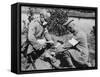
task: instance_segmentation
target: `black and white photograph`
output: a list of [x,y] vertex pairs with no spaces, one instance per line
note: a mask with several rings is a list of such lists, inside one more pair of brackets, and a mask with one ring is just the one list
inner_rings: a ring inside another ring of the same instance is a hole
[[96,55],[96,37],[95,39],[96,33],[96,14],[94,10],[80,9],[72,9],[65,7],[67,8],[52,8],[40,7],[36,7],[22,6],[21,9],[21,55],[21,71],[41,70],[56,69],[74,69],[89,68],[94,67],[96,66],[95,61],[96,63],[95,56],[96,57],[95,53]]
[[22,3],[17,3],[12,5],[12,12],[11,16],[12,18],[11,22],[12,22],[11,32],[12,38],[11,36],[12,41],[11,62],[11,71],[18,74],[29,73],[49,72],[67,71],[84,70],[88,70],[97,69],[97,53],[97,26],[97,8],[95,7],[91,7],[73,6],[53,5],[47,4],[49,5],[44,4],[40,4]]
[[0,12],[0,24],[1,26],[0,31],[1,35],[0,40],[0,77],[21,77],[19,76],[26,77],[76,77],[99,77],[100,73],[100,63],[99,59],[100,59],[99,53],[100,49],[99,45],[100,41],[99,38],[100,29],[99,31],[100,25],[99,27],[100,21],[99,23],[100,17],[100,0],[1,0],[0,7],[1,11]]

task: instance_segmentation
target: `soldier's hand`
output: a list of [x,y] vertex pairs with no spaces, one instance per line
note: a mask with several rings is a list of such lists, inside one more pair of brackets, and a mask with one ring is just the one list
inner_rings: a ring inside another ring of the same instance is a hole
[[68,47],[67,48],[73,47],[72,46],[68,41],[65,45],[64,43],[64,48]]
[[43,50],[41,49],[45,48],[46,45],[45,44],[41,45],[41,43],[38,47],[38,50]]
[[37,45],[33,47],[37,50],[43,49],[41,48],[43,47],[39,44],[37,44]]

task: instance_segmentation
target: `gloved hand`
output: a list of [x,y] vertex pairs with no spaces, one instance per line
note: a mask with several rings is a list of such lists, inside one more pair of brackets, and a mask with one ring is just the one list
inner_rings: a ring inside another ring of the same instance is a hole
[[43,44],[39,44],[35,46],[36,51],[37,50],[41,50],[41,49],[46,47],[46,45],[45,44],[41,45]]

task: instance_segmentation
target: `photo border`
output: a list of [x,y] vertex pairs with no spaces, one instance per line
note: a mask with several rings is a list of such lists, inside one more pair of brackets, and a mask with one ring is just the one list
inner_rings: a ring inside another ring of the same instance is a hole
[[[17,15],[18,13],[17,18],[18,16],[17,20],[17,24],[18,22],[17,27],[17,48],[18,48],[17,52],[18,50],[17,59],[18,67],[17,65],[18,69],[17,70],[19,74],[35,73],[40,73],[55,72],[70,71],[74,71],[87,70],[91,70],[99,68],[98,67],[98,27],[97,22],[98,24],[98,17],[97,19],[98,13],[97,15],[98,11],[98,8],[96,7],[91,7],[77,6],[62,5],[58,5],[46,4],[41,4],[27,3],[16,3],[18,4],[17,8],[18,6],[17,11]],[[78,10],[76,9],[89,10],[94,10],[95,12],[95,29],[96,27],[95,33],[96,31],[95,40],[95,52],[96,50],[95,55],[95,67],[81,68],[74,68],[60,69],[52,69],[40,70],[36,70],[22,71],[21,68],[21,8],[22,6],[31,7],[37,7],[42,8],[40,7],[49,8],[63,8],[67,9],[65,8],[70,9],[74,9]]]

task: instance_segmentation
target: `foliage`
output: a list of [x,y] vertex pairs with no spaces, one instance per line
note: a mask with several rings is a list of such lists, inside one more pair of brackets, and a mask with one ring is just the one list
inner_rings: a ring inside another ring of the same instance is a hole
[[66,32],[66,28],[63,24],[68,20],[68,15],[67,17],[68,10],[63,9],[59,9],[55,8],[54,9],[50,11],[51,16],[50,17],[48,21],[48,28],[49,32],[53,33],[59,36],[62,35],[64,35]]

